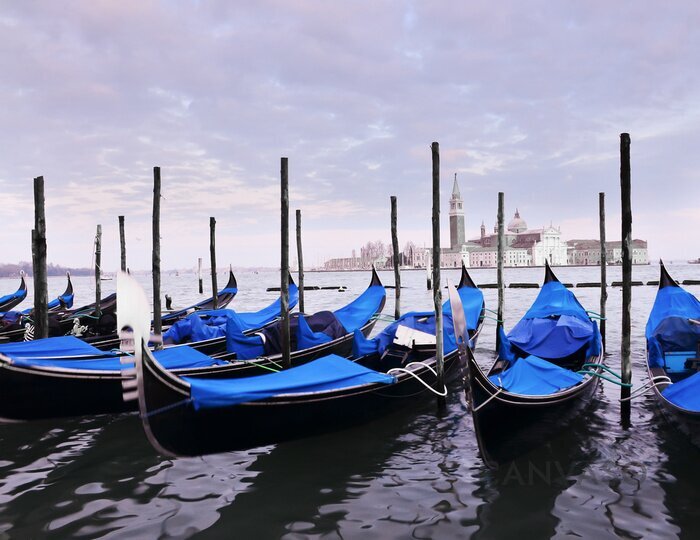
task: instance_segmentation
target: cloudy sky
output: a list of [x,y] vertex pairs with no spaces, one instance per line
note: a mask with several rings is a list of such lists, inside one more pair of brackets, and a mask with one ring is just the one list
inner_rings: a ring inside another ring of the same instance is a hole
[[560,225],[565,238],[597,237],[598,191],[607,192],[609,239],[619,239],[619,133],[628,131],[632,137],[633,237],[648,239],[650,256],[681,260],[700,256],[700,6],[697,2],[595,1],[351,2],[260,0],[254,2],[137,0],[44,2],[0,0],[0,188],[3,222],[0,232],[0,263],[31,259],[30,234],[33,221],[32,177],[46,177],[48,260],[64,265],[89,266],[96,223],[103,226],[103,268],[116,269],[119,257],[117,215],[126,215],[129,267],[149,267],[153,165],[162,168],[162,267],[194,267],[197,257],[208,257],[208,217],[217,217],[218,262],[243,266],[279,264],[279,157],[289,156],[291,207],[303,212],[305,260],[311,266],[329,257],[346,256],[370,239],[389,241],[389,196],[398,196],[400,242],[430,243],[431,141],[441,143],[444,244],[448,243],[447,199],[457,172],[466,208],[467,236],[476,236],[482,220],[493,228],[498,191],[505,191],[508,218],[518,207],[529,226]]

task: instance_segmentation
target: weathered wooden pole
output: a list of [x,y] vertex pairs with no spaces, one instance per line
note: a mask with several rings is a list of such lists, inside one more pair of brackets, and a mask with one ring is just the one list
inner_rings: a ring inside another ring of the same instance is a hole
[[504,193],[499,191],[498,196],[497,228],[498,232],[497,257],[497,277],[498,297],[497,320],[497,332],[496,336],[497,350],[500,346],[500,331],[503,326],[504,316],[504,278],[503,278],[505,243],[504,210]]
[[299,307],[299,312],[304,313],[304,277],[303,256],[301,230],[301,209],[296,209],[296,240],[297,246],[298,268],[298,275]]
[[[436,356],[437,378],[437,388],[440,392],[445,388],[444,379],[443,336],[442,299],[440,269],[440,258],[441,254],[440,243],[440,168],[439,145],[436,141],[431,144],[432,162],[432,233],[433,239],[432,262],[432,285],[436,323]],[[438,406],[440,410],[446,406],[445,398],[438,395]]]
[[[157,336],[162,334],[162,315],[160,294],[161,290],[160,271],[160,210],[161,188],[161,180],[160,167],[153,167],[154,180],[153,201],[152,230],[152,268],[153,290],[153,322],[154,332]],[[158,349],[162,348],[162,342],[155,345]]]
[[607,262],[606,239],[605,212],[605,192],[599,192],[599,213],[600,235],[600,264],[601,280],[600,303],[600,329],[604,350],[606,346],[606,304],[608,295],[607,292]]
[[202,259],[200,256],[198,259],[198,286],[199,294],[203,294],[203,289],[202,268]]
[[395,318],[397,321],[400,317],[400,300],[401,290],[400,267],[399,246],[397,232],[397,200],[396,196],[390,196],[391,206],[391,235],[392,241],[393,261],[395,281]]
[[289,208],[288,185],[288,158],[282,156],[281,161],[281,318],[281,335],[282,357],[282,365],[286,368],[291,367],[289,304],[289,284],[288,280],[289,274]]
[[[630,384],[632,379],[631,364],[631,296],[632,266],[632,253],[631,248],[632,232],[631,188],[630,139],[629,133],[621,133],[620,138],[620,156],[621,162],[620,169],[622,220],[621,228],[622,236],[622,331],[621,364],[622,383]],[[629,416],[630,406],[629,400],[622,402],[623,416]],[[621,398],[626,398],[630,396],[630,387],[621,386]]]
[[32,243],[34,298],[34,311],[33,315],[34,325],[34,339],[48,338],[48,299],[47,266],[46,258],[47,254],[46,237],[44,182],[43,176],[34,178],[34,193],[35,223],[32,232]]
[[101,315],[101,245],[102,229],[101,224],[98,224],[96,229],[95,244],[95,252],[94,256],[95,266],[94,270],[95,280],[95,316],[98,317]]
[[127,267],[126,264],[126,256],[125,233],[125,229],[124,216],[118,216],[119,224],[120,245],[120,249],[121,265],[120,267],[122,272],[126,272]]
[[218,296],[217,273],[216,256],[215,239],[216,217],[210,217],[210,253],[211,275],[212,286],[213,304],[213,309],[218,309]]
[[430,257],[426,255],[425,259],[426,263],[426,281],[427,289],[430,290],[432,289],[432,278],[431,280],[432,272],[432,267],[431,260],[432,254]]

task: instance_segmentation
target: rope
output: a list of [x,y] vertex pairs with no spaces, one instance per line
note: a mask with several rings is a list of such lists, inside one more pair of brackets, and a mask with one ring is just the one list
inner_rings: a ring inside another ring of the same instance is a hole
[[500,377],[498,377],[499,385],[499,387],[496,393],[495,393],[491,396],[485,401],[473,410],[474,413],[479,411],[479,410],[485,406],[492,400],[498,396],[504,389],[501,385],[502,385],[502,382]]
[[624,402],[629,401],[635,398],[645,394],[649,391],[653,389],[660,383],[668,383],[672,384],[671,380],[668,376],[664,375],[658,375],[649,380],[649,381],[633,392],[628,397],[619,399],[620,402]]
[[280,369],[277,369],[264,365],[253,360],[236,360],[238,361],[253,365],[262,369],[264,369],[268,370],[272,372],[277,372],[281,371],[281,370],[281,366],[280,366],[273,361],[269,360],[269,362],[280,368]]
[[607,318],[595,312],[591,311],[586,311],[587,314],[592,318],[596,318],[600,320],[607,320]]
[[437,391],[424,381],[415,373],[407,368],[411,366],[421,366],[430,371],[433,375],[437,376],[436,371],[432,369],[432,367],[423,362],[411,362],[406,365],[406,368],[393,368],[387,371],[387,374],[404,373],[413,377],[430,391],[436,395],[442,397],[447,397],[447,388],[443,384],[443,391],[441,392]]
[[161,413],[162,413],[180,406],[192,401],[191,397],[180,401],[148,412],[140,416],[147,418]]
[[577,373],[585,375],[595,376],[599,378],[622,387],[628,388],[632,388],[634,386],[630,383],[624,383],[611,378],[604,375],[598,372],[589,370],[579,370]]
[[601,368],[614,376],[619,379],[622,379],[622,376],[603,364],[596,363],[592,363],[588,362],[588,363],[583,363],[582,368],[586,368],[590,367]]
[[491,317],[486,315],[482,318],[492,320],[498,323],[504,324],[503,323],[505,322],[502,320],[497,319],[499,318]]

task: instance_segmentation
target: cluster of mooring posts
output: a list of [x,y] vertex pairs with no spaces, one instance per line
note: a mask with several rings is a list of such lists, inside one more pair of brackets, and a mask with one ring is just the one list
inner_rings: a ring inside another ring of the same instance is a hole
[[[621,391],[623,423],[629,424],[630,400],[631,375],[630,345],[631,333],[630,311],[632,286],[645,285],[641,281],[632,281],[632,266],[631,243],[632,236],[630,136],[623,132],[620,136],[620,174],[622,221],[622,281],[612,283],[612,287],[622,287]],[[436,322],[437,387],[444,387],[443,358],[443,332],[440,251],[440,165],[439,144],[435,141],[431,145],[432,167],[432,261],[427,261],[427,289],[432,289]],[[48,337],[45,197],[43,175],[34,178],[35,219],[32,234],[32,255],[34,294],[34,338]],[[280,270],[282,359],[283,366],[290,367],[289,291],[289,197],[288,158],[282,156],[280,172],[281,244]],[[161,180],[160,167],[153,167],[152,259],[153,295],[153,328],[156,335],[161,334],[160,231],[160,214]],[[605,213],[605,193],[600,192],[599,200],[600,242],[601,246],[600,281],[564,284],[569,287],[600,287],[600,330],[604,346],[606,342],[606,305],[607,297]],[[478,284],[479,288],[498,288],[498,301],[496,333],[498,342],[503,320],[506,284],[503,277],[505,241],[504,208],[504,193],[499,191],[497,216],[498,242],[497,283]],[[401,286],[399,248],[397,230],[397,196],[390,196],[392,252],[395,282],[395,320],[401,316]],[[304,276],[301,225],[301,210],[296,209],[296,235],[299,283],[299,309],[304,313]],[[210,254],[213,303],[217,309],[217,281],[215,235],[216,219],[210,216]],[[101,224],[98,224],[95,239],[95,261],[96,313],[100,312],[101,250]],[[120,245],[120,269],[127,272],[124,216],[118,216]],[[539,283],[509,283],[508,288],[539,288]],[[203,294],[202,257],[198,261],[198,291]],[[444,396],[438,396],[439,409],[445,406]],[[697,280],[685,280],[682,284],[697,284]],[[646,285],[658,285],[658,281],[648,281]],[[306,290],[318,290],[322,287],[307,287]],[[343,289],[337,286],[322,289]]]

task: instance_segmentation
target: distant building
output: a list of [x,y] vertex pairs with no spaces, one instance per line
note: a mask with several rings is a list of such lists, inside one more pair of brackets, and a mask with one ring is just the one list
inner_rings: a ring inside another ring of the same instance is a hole
[[[513,218],[507,225],[504,236],[504,266],[511,267],[543,266],[546,260],[552,266],[575,265],[596,265],[600,263],[600,246],[598,240],[562,240],[561,228],[552,226],[529,230],[517,207]],[[492,234],[487,234],[485,225],[482,220],[479,237],[466,241],[464,207],[455,173],[453,188],[449,201],[450,247],[441,249],[440,255],[441,267],[458,268],[463,264],[467,267],[496,267],[498,262],[498,229],[495,225]],[[373,265],[379,269],[394,268],[390,250],[380,241],[366,243],[360,250],[360,257],[356,257],[354,249],[352,258],[331,259],[324,264],[325,270],[344,270],[367,269]],[[432,248],[417,248],[413,242],[408,242],[400,256],[401,266],[411,268],[425,268],[432,266]],[[632,264],[648,264],[647,242],[642,240],[632,240]],[[611,264],[620,264],[622,257],[621,242],[606,242],[607,261]]]
[[[587,239],[582,240],[571,240],[567,242],[568,247],[567,260],[568,264],[573,265],[599,265],[601,258],[600,240]],[[643,240],[633,239],[631,244],[632,252],[632,264],[649,264],[647,242]],[[609,264],[621,264],[622,260],[622,241],[608,241],[606,244],[606,259]]]

